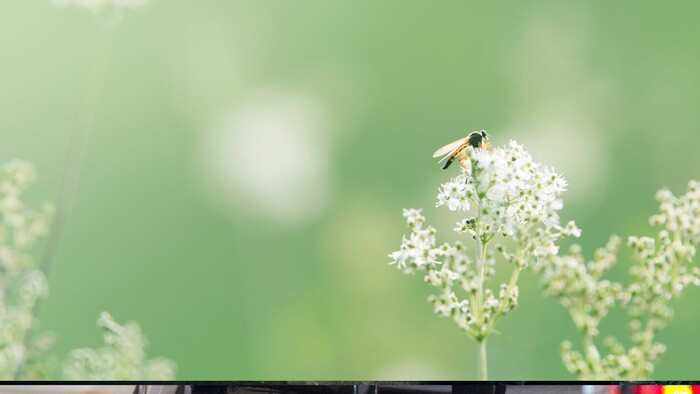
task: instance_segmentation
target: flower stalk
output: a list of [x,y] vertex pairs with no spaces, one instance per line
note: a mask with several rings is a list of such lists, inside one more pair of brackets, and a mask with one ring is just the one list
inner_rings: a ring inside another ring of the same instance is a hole
[[485,381],[488,380],[487,352],[486,351],[486,337],[476,342],[478,345],[477,349],[478,355],[477,353],[478,366],[479,380]]
[[107,26],[99,26],[99,32],[94,43],[87,72],[78,105],[77,114],[72,129],[68,152],[64,168],[56,209],[56,214],[52,224],[51,231],[42,252],[40,265],[41,269],[48,278],[51,270],[53,261],[65,228],[66,222],[71,210],[80,176],[81,169],[84,158],[89,135],[93,126],[96,110],[109,52],[111,28]]

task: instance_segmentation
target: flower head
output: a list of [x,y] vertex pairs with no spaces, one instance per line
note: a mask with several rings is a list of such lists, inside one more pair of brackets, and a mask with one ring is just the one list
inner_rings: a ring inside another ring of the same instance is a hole
[[[424,227],[425,218],[419,209],[404,209],[403,215],[412,233],[403,237],[400,249],[390,254],[391,262],[406,273],[425,271],[424,281],[440,290],[439,294],[430,296],[428,300],[433,306],[434,312],[440,316],[451,318],[474,339],[481,340],[490,334],[497,319],[517,306],[519,290],[515,282],[520,271],[532,258],[538,262],[550,258],[558,253],[557,239],[581,234],[573,221],[561,227],[558,212],[562,207],[560,196],[568,185],[562,176],[534,161],[521,145],[512,140],[508,146],[489,151],[468,147],[469,169],[439,186],[436,207],[444,206],[459,214],[469,212],[469,216],[458,221],[454,229],[458,233],[467,235],[468,239],[477,243],[476,248],[468,250],[462,243],[436,245],[436,230],[431,226]],[[508,284],[501,284],[497,293],[485,285],[494,277],[496,261],[494,253],[486,249],[490,241],[499,235],[515,240],[515,250],[509,251],[502,246],[498,249],[508,262],[514,263],[514,279]]]
[[[471,170],[465,170],[459,175],[440,186],[436,206],[445,206],[452,211],[469,211],[471,207],[475,207],[477,217],[466,219],[458,223],[455,231],[467,233],[472,236],[480,236],[487,240],[499,234],[529,241],[527,249],[534,257],[543,258],[554,255],[559,251],[554,242],[560,236],[580,236],[580,230],[570,221],[564,228],[560,225],[558,212],[563,206],[560,196],[566,189],[567,183],[563,176],[533,160],[520,144],[511,140],[508,146],[496,148],[491,152],[468,147],[471,166]],[[538,227],[542,229],[539,233],[531,231]]]

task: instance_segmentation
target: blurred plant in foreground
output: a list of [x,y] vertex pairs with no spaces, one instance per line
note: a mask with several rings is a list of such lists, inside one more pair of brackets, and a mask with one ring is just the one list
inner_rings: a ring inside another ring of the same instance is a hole
[[[37,335],[34,331],[36,327],[36,309],[38,302],[48,294],[48,284],[46,278],[35,262],[30,252],[32,247],[46,234],[53,208],[50,204],[44,204],[38,209],[31,208],[21,198],[24,191],[37,177],[31,164],[20,161],[11,161],[0,167],[0,380],[27,379],[37,380],[51,378],[55,365],[49,351],[53,344],[53,338],[48,334]],[[106,347],[100,350],[80,349],[73,352],[63,371],[64,377],[69,379],[170,380],[174,378],[175,365],[172,361],[162,358],[146,360],[144,352],[146,341],[135,322],[122,327],[115,323],[109,314],[103,312],[98,322],[105,330]]]
[[[655,197],[660,204],[660,213],[649,218],[650,224],[663,226],[655,238],[630,236],[626,245],[632,248],[636,263],[630,267],[631,284],[627,287],[600,277],[615,264],[620,239],[613,236],[605,247],[597,250],[592,261],[585,264],[579,245],[573,245],[569,255],[554,258],[540,268],[541,278],[547,293],[554,295],[569,312],[583,339],[583,353],[572,350],[572,342],[564,341],[561,347],[562,358],[567,369],[581,379],[621,380],[633,380],[649,378],[654,369],[654,363],[665,352],[665,345],[655,341],[655,335],[671,320],[673,312],[669,305],[671,300],[680,296],[684,288],[689,284],[700,285],[700,268],[689,266],[696,251],[695,246],[700,240],[700,182],[690,181],[686,194],[676,198],[668,189],[661,189]],[[607,355],[603,356],[593,340],[599,336],[598,325],[617,302],[628,311],[631,346],[628,350],[613,336],[606,337],[603,342]]]
[[36,323],[34,308],[39,299],[46,296],[48,289],[47,280],[43,274],[36,266],[30,251],[37,241],[46,234],[53,208],[50,204],[44,204],[37,210],[26,205],[22,199],[22,194],[36,177],[33,167],[27,163],[19,161],[11,161],[0,167],[0,380],[33,378],[45,364],[45,353],[52,344],[50,336],[32,338],[31,333]]
[[[467,335],[477,343],[478,378],[487,380],[486,342],[499,319],[518,304],[518,279],[521,271],[531,263],[538,266],[558,254],[557,240],[567,236],[579,236],[580,231],[572,221],[561,227],[558,212],[563,206],[560,197],[567,184],[562,176],[534,161],[521,145],[512,140],[507,147],[496,148],[493,153],[469,147],[470,172],[466,170],[439,188],[436,206],[445,206],[451,211],[467,213],[473,208],[472,216],[458,221],[454,230],[474,241],[473,248],[468,248],[461,243],[436,245],[436,231],[432,226],[422,227],[425,220],[419,209],[405,209],[403,214],[411,231],[410,237],[404,237],[399,250],[390,254],[391,262],[408,274],[425,271],[424,281],[440,289],[440,295],[428,297],[437,315],[452,318]],[[501,284],[496,292],[487,286],[495,273],[496,255],[489,246],[496,236],[510,241],[505,245],[497,245],[495,249],[513,269],[509,282]]]
[[97,350],[86,348],[73,350],[70,354],[70,360],[66,362],[63,371],[64,378],[71,380],[173,380],[175,376],[175,366],[174,362],[166,358],[159,357],[151,360],[147,359],[144,350],[147,340],[143,335],[138,324],[131,322],[121,326],[114,321],[109,313],[102,312],[98,320],[98,324],[104,331],[104,339],[106,346]]

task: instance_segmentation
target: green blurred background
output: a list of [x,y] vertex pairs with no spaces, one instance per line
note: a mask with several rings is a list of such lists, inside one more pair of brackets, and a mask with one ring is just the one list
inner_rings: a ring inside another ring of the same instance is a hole
[[[138,321],[150,341],[149,356],[163,355],[177,361],[179,379],[476,379],[475,347],[450,320],[436,318],[425,298],[433,291],[418,277],[404,276],[388,263],[387,254],[397,249],[405,229],[400,209],[421,206],[442,241],[456,239],[451,229],[458,217],[434,206],[437,186],[454,173],[442,171],[431,155],[436,148],[479,128],[489,131],[496,146],[516,138],[539,161],[553,166],[570,180],[562,219],[575,219],[584,232],[580,241],[588,257],[612,235],[652,235],[646,219],[657,210],[653,195],[662,185],[682,193],[688,180],[700,176],[700,44],[699,2],[688,1],[652,6],[637,3],[528,1],[488,4],[478,2],[160,1],[141,11],[126,12],[113,33],[109,63],[73,209],[50,278],[50,295],[40,312],[41,329],[55,332],[60,357],[76,347],[101,345],[95,322],[100,311],[109,310],[119,322]],[[56,201],[79,95],[98,26],[90,12],[73,8],[55,9],[49,1],[4,0],[0,4],[0,160],[19,158],[34,162],[40,177],[27,196],[32,202]],[[566,313],[553,299],[543,297],[533,274],[521,278],[520,307],[505,317],[489,344],[490,379],[571,379],[559,360],[558,345],[565,338],[580,342]],[[700,377],[697,303],[700,291],[691,287],[675,305],[676,317],[658,338],[669,346],[653,377],[661,380]],[[614,314],[604,321],[602,331],[625,335],[624,314]],[[623,250],[616,278],[626,271],[629,253]]]

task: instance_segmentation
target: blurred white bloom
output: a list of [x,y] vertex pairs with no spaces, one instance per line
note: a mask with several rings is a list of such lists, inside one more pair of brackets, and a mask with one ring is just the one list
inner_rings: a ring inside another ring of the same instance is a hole
[[[36,177],[32,164],[19,161],[12,161],[0,166],[0,380],[25,379],[38,380],[50,377],[52,366],[46,353],[52,347],[53,341],[51,336],[33,332],[37,324],[35,308],[39,300],[48,294],[48,285],[46,277],[36,266],[30,249],[47,231],[49,221],[54,209],[46,203],[39,211],[29,207],[22,201],[22,193]],[[87,349],[78,350],[72,356],[72,363],[66,367],[66,379],[136,379],[140,380],[173,379],[175,366],[172,361],[165,359],[146,360],[143,349],[146,344],[138,326],[134,324],[119,327],[108,314],[104,313],[100,318],[99,324],[105,329],[105,340],[109,346],[98,351]]]
[[26,302],[36,302],[36,300],[45,296],[48,292],[48,283],[43,273],[38,270],[32,270],[25,275],[21,280],[19,284],[19,296]]
[[40,366],[40,360],[47,349],[46,337],[38,337],[27,340],[36,324],[34,308],[39,299],[44,297],[48,290],[47,282],[42,272],[37,269],[31,252],[32,247],[47,231],[49,219],[53,211],[48,204],[37,210],[26,205],[22,198],[23,191],[37,178],[32,164],[21,161],[11,161],[0,166],[0,379],[32,378]]
[[688,190],[685,195],[678,197],[674,197],[672,193],[667,189],[659,190],[655,196],[660,205],[660,213],[651,217],[649,222],[653,225],[665,225],[668,231],[677,232],[686,237],[694,244],[700,242],[700,183],[696,181],[690,181],[688,185]]
[[18,160],[14,160],[3,164],[0,170],[0,193],[3,193],[7,199],[7,197],[18,197],[28,186],[32,182],[36,179],[36,173],[33,167],[30,163]]
[[116,323],[108,312],[102,312],[98,320],[98,324],[104,331],[104,339],[106,346],[97,350],[86,348],[73,350],[70,354],[70,359],[64,363],[63,375],[66,379],[75,380],[173,380],[175,373],[175,364],[170,360],[163,358],[147,359],[144,349],[147,345],[147,341],[137,324],[132,322],[123,326]]
[[226,211],[236,214],[253,215],[276,224],[297,225],[311,221],[324,211],[328,203],[331,189],[330,150],[325,111],[315,99],[304,95],[282,92],[261,91],[234,108],[231,113],[225,115],[217,125],[204,136],[198,157],[207,198]]
[[422,210],[418,209],[403,209],[403,215],[407,222],[408,226],[412,228],[416,226],[420,226],[425,220],[422,214]]
[[558,107],[551,113],[538,114],[533,120],[528,117],[514,119],[513,134],[523,136],[527,142],[527,149],[530,154],[565,174],[567,182],[567,200],[569,204],[594,201],[603,197],[610,183],[610,156],[609,147],[598,142],[605,137],[598,131],[596,126],[588,123],[589,119],[581,120],[577,114],[561,118],[562,114]]
[[574,221],[569,221],[564,227],[562,230],[562,233],[568,236],[580,237],[581,233],[581,231],[576,225]]
[[[696,252],[696,245],[700,240],[700,194],[698,181],[689,181],[687,193],[676,198],[668,189],[661,189],[655,196],[660,206],[660,213],[650,218],[650,224],[664,226],[655,237],[629,236],[627,244],[631,249],[636,263],[630,266],[631,283],[625,288],[622,284],[601,278],[615,263],[619,239],[612,236],[606,247],[597,250],[592,261],[585,264],[579,247],[575,245],[568,256],[555,257],[541,268],[541,278],[547,292],[557,297],[562,305],[566,307],[588,346],[583,352],[574,351],[570,342],[566,341],[562,344],[561,353],[564,365],[580,379],[648,379],[654,369],[654,363],[665,352],[665,345],[655,342],[656,335],[672,318],[673,312],[669,305],[670,300],[679,297],[687,285],[700,285],[700,268],[688,266]],[[607,337],[604,343],[608,354],[602,357],[593,340],[597,335],[600,322],[618,301],[627,309],[629,318],[630,338],[633,344],[628,350],[613,337]],[[579,231],[571,222],[561,231],[572,234]]]
[[564,173],[571,185],[567,193],[567,203],[575,201],[581,204],[588,204],[605,196],[606,188],[610,182],[611,153],[608,144],[599,142],[610,137],[599,131],[605,128],[601,121],[601,114],[611,107],[616,85],[609,76],[585,65],[594,48],[591,31],[593,27],[589,11],[572,2],[561,2],[554,5],[533,5],[530,16],[524,18],[517,35],[510,45],[509,56],[501,58],[511,79],[514,99],[505,111],[509,127],[502,133],[526,140],[528,151],[539,160],[553,166],[559,171]]

